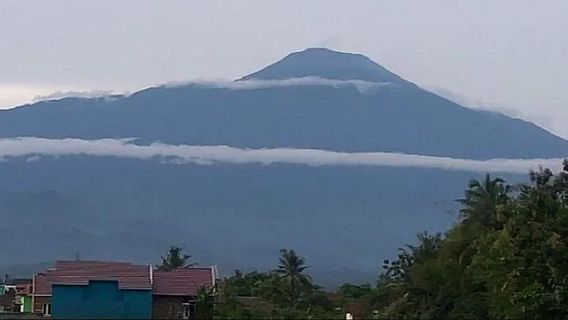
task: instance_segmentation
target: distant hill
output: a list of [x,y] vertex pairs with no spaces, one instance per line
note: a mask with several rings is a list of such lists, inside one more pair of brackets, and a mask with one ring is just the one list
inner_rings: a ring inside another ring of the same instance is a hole
[[[295,165],[254,165],[250,164],[180,165],[164,163],[158,159],[136,160],[81,155],[57,158],[9,157],[0,162],[0,232],[4,239],[0,254],[0,265],[71,258],[78,252],[84,258],[132,260],[147,263],[156,262],[168,245],[177,244],[186,247],[199,262],[206,264],[216,263],[226,273],[235,268],[270,268],[282,247],[293,247],[306,256],[312,271],[332,285],[345,281],[372,281],[382,260],[396,253],[397,247],[413,240],[416,233],[425,230],[442,231],[454,221],[458,210],[457,199],[470,178],[480,178],[482,173],[419,168],[354,167],[315,167]],[[286,147],[323,149],[348,152],[379,151],[471,159],[564,157],[568,155],[568,142],[531,123],[499,114],[468,109],[425,90],[361,55],[315,48],[291,54],[272,65],[233,82],[217,83],[198,83],[150,88],[130,95],[98,98],[70,98],[40,102],[0,112],[0,138],[27,136],[55,138],[138,138],[137,144],[162,143],[196,145],[223,145],[246,148]],[[526,181],[522,175],[507,175],[512,182]]]

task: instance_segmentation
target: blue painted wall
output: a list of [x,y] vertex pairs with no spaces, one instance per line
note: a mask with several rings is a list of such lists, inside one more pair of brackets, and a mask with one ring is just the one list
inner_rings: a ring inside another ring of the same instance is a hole
[[152,312],[152,295],[151,290],[119,290],[117,281],[90,281],[88,286],[68,285],[53,285],[52,290],[52,318],[57,319],[150,319]]

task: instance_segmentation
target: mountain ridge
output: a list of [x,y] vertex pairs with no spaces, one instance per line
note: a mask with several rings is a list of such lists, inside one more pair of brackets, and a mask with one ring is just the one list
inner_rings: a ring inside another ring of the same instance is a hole
[[243,148],[284,147],[316,149],[351,152],[369,152],[378,151],[477,159],[508,158],[552,158],[565,157],[568,152],[568,142],[531,123],[502,115],[465,108],[428,92],[411,87],[391,88],[385,87],[369,94],[363,94],[353,87],[311,86],[269,87],[252,90],[236,90],[188,85],[180,87],[157,87],[138,92],[128,97],[112,100],[71,98],[53,101],[46,101],[20,108],[0,112],[0,137],[30,136],[52,138],[72,137],[86,139],[138,137],[142,143],[162,142],[173,144],[204,145],[226,145]]

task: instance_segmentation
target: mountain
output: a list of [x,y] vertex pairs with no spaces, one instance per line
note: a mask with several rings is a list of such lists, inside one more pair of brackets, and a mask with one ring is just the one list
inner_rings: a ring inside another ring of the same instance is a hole
[[[176,144],[205,145],[225,145],[250,148],[279,147],[314,148],[347,151],[383,151],[477,159],[561,157],[567,154],[568,142],[530,123],[499,114],[468,109],[440,97],[406,81],[361,55],[340,53],[325,49],[310,49],[290,55],[276,63],[235,83],[213,84],[190,84],[176,87],[162,86],[141,91],[127,97],[87,99],[73,98],[44,102],[0,112],[0,137],[35,136],[58,138],[76,137],[89,139],[115,137],[138,137],[143,144],[158,141]],[[313,77],[336,79],[331,84]],[[248,78],[252,85],[239,87]],[[352,81],[364,81],[369,88],[361,89],[364,85]],[[308,86],[300,80],[312,79]],[[281,80],[289,76],[293,78],[287,82]]]
[[241,80],[264,79],[264,80],[275,79],[285,79],[307,77],[318,77],[330,79],[349,80],[362,80],[372,82],[381,82],[413,85],[361,54],[356,54],[333,51],[325,48],[310,48],[300,52],[292,53],[281,60],[259,71],[241,78]]
[[[76,252],[85,258],[130,260],[147,263],[155,262],[170,244],[184,245],[201,264],[217,263],[222,271],[230,272],[235,268],[271,268],[281,247],[294,248],[306,256],[316,276],[334,286],[342,281],[372,281],[382,260],[396,254],[397,247],[412,241],[415,234],[424,230],[443,231],[454,221],[458,210],[456,200],[469,179],[482,177],[482,173],[454,170],[353,165],[345,167],[278,164],[199,163],[183,164],[156,157],[129,158],[110,148],[100,157],[77,154],[71,156],[49,157],[32,152],[17,153],[0,161],[0,215],[3,219],[0,230],[6,240],[0,252],[0,265],[11,265],[75,257]],[[256,149],[278,147],[320,149],[347,152],[390,152],[481,160],[497,158],[554,158],[568,156],[568,142],[531,123],[499,114],[468,109],[427,91],[395,74],[364,56],[315,48],[291,54],[276,63],[236,81],[217,83],[198,83],[150,88],[130,95],[98,98],[69,98],[40,102],[0,112],[0,138],[28,137],[93,139],[134,138],[137,146],[159,142],[172,145],[225,146]],[[526,181],[523,175],[503,175],[512,182]],[[66,140],[61,140],[57,150],[70,148]],[[10,140],[13,147],[22,141]]]

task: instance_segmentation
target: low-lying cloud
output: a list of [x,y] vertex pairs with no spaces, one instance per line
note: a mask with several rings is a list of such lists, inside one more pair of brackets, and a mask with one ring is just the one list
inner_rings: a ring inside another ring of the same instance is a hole
[[327,86],[337,88],[355,87],[360,93],[365,94],[372,93],[376,90],[386,87],[393,87],[398,85],[388,82],[373,82],[355,79],[351,80],[346,80],[332,79],[309,76],[305,77],[282,79],[271,79],[267,80],[261,79],[255,79],[232,81],[205,81],[195,82],[173,83],[166,85],[168,87],[175,87],[185,85],[193,85],[208,88],[216,88],[234,90],[250,90],[277,87],[308,86]]
[[[351,80],[342,80],[308,76],[310,77],[305,77],[271,80],[256,79],[233,81],[229,80],[221,81],[197,81],[171,82],[162,86],[166,87],[195,86],[203,88],[209,88],[235,90],[251,90],[278,87],[309,86],[324,86],[336,88],[355,88],[362,94],[371,94],[382,88],[389,87],[396,87],[397,84],[386,82],[373,82],[355,79]],[[60,90],[32,96],[32,93],[27,92],[27,97],[24,95],[13,102],[9,101],[3,104],[0,98],[0,107],[7,106],[11,107],[28,102],[32,103],[49,100],[56,100],[64,98],[110,98],[118,96],[128,97],[133,92],[129,91],[97,90],[86,91],[78,90]],[[0,94],[3,90],[0,86]]]
[[452,170],[525,174],[530,170],[543,166],[558,171],[561,166],[562,159],[504,159],[476,160],[382,152],[341,152],[313,149],[278,148],[250,149],[235,148],[227,146],[207,146],[171,145],[160,143],[155,143],[148,145],[136,145],[133,139],[104,139],[94,140],[70,139],[54,139],[31,137],[0,139],[0,159],[6,160],[12,157],[22,157],[29,156],[32,162],[38,161],[38,156],[52,156],[56,157],[78,155],[127,158],[144,160],[149,159],[160,159],[166,163],[209,165],[217,163],[246,164],[260,164],[264,165],[279,164],[289,164],[315,166],[377,166],[400,167],[417,167]]
[[59,91],[55,92],[45,95],[39,95],[33,98],[33,102],[37,102],[47,100],[55,100],[72,97],[75,98],[106,98],[114,96],[125,96],[130,94],[127,92],[123,92],[119,93],[112,90],[104,90],[82,91],[76,91],[72,90],[70,91]]

